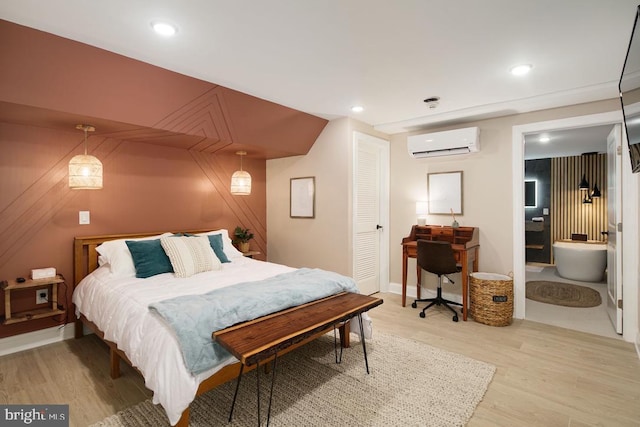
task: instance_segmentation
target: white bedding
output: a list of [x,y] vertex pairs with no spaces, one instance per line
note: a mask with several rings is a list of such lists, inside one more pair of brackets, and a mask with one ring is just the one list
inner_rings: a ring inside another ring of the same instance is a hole
[[117,343],[119,349],[125,352],[132,364],[143,373],[146,387],[154,392],[153,401],[163,406],[172,425],[177,423],[182,413],[194,399],[200,383],[225,365],[235,362],[235,358],[231,357],[219,366],[196,376],[191,375],[186,369],[178,342],[169,326],[159,317],[148,309],[148,304],[183,295],[200,294],[237,283],[260,280],[295,269],[286,266],[254,260],[244,257],[235,257],[228,263],[224,263],[221,270],[200,273],[188,278],[176,279],[174,273],[166,273],[144,279],[132,277],[114,278],[107,265],[103,265],[81,281],[74,291],[73,298],[77,316],[81,313],[100,328],[106,340]]

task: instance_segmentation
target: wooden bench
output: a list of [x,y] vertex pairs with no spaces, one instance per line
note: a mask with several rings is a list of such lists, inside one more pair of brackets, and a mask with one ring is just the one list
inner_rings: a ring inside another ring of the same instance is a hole
[[[323,331],[342,324],[357,316],[359,320],[361,340],[367,373],[369,373],[361,314],[383,303],[382,299],[359,294],[344,292],[296,307],[233,326],[213,333],[212,338],[237,358],[241,363],[229,419],[231,421],[242,374],[245,367],[259,366],[261,362],[273,359],[273,370],[267,422],[269,424],[272,394],[277,363],[278,353]],[[258,425],[260,425],[259,370],[257,371],[258,404]]]

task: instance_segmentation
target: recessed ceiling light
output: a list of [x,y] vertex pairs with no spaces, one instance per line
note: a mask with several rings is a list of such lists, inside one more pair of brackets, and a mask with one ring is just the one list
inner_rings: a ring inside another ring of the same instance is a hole
[[356,105],[351,107],[351,111],[355,113],[359,113],[365,110],[364,109],[362,106]]
[[516,76],[520,76],[525,75],[529,73],[533,67],[531,64],[521,64],[523,65],[518,65],[513,67],[510,71],[512,74]]
[[550,141],[550,138],[547,136],[542,136],[539,138],[539,142],[544,143],[546,143]]
[[168,23],[159,21],[154,21],[151,25],[155,32],[160,35],[167,37],[173,36],[177,32],[177,28],[173,25]]

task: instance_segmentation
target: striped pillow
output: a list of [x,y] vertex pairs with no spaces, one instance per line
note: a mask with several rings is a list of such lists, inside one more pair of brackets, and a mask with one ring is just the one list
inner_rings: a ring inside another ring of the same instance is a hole
[[189,277],[197,273],[208,271],[221,269],[221,264],[212,249],[209,241],[207,237],[191,237],[181,236],[179,237],[171,236],[161,238],[161,244],[166,253],[169,258],[175,273],[176,277],[183,278]]

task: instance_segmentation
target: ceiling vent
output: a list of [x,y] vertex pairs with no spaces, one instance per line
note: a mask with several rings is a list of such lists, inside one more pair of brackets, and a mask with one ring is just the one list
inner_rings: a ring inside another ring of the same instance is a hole
[[409,136],[407,141],[409,156],[416,158],[433,157],[472,153],[480,151],[479,130],[478,126],[447,131]]

